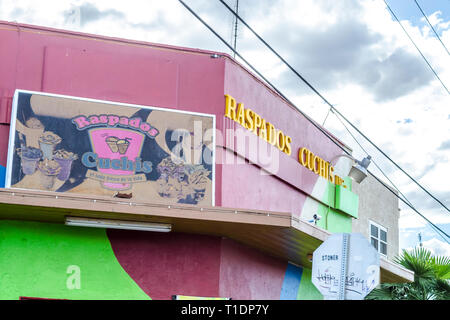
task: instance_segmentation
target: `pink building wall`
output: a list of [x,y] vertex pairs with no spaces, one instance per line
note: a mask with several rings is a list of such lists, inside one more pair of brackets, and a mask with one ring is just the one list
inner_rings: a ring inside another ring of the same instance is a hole
[[[224,116],[224,94],[229,94],[262,116],[292,138],[292,155],[280,153],[279,168],[276,175],[262,175],[259,166],[252,164],[216,163],[216,205],[221,206],[291,212],[299,216],[306,198],[312,191],[318,176],[297,163],[297,150],[306,146],[326,160],[342,152],[301,115],[247,71],[228,58],[212,58],[210,52],[94,36],[22,25],[0,22],[0,129],[0,165],[6,166],[6,158],[12,97],[15,89],[22,89],[197,112],[215,114],[217,130],[222,130],[226,124]],[[232,296],[239,299],[279,299],[286,272],[287,263],[230,240],[211,236],[206,240],[200,235],[174,234],[169,237],[128,232],[108,231],[108,236],[115,254],[121,265],[143,290],[153,298],[168,299],[170,293],[179,292],[186,295],[215,296]],[[221,148],[227,142],[219,139],[217,149],[235,156]]]

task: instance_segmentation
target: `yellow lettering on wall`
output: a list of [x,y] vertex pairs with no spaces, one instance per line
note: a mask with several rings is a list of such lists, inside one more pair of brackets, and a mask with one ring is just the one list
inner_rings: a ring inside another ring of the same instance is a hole
[[269,122],[266,123],[267,131],[267,140],[270,144],[275,145],[276,143],[276,131],[274,126]]
[[288,155],[291,155],[292,149],[291,151],[291,146],[292,138],[289,136],[285,136],[285,147],[283,151]]
[[[330,163],[324,160],[318,156],[313,154],[310,150],[305,147],[299,148],[298,156],[298,160],[300,164],[307,168],[311,171],[328,180],[328,181],[337,185],[341,185],[345,182],[341,177],[333,174],[334,168]],[[286,141],[291,141],[290,137],[286,137]]]
[[277,130],[274,125],[268,122],[254,111],[248,108],[245,108],[243,103],[236,103],[235,99],[229,95],[225,94],[225,116],[237,122],[245,128],[251,131],[267,142],[275,146],[276,145],[278,149],[289,155],[292,153],[291,142],[292,144],[292,138],[284,134],[281,130]]
[[342,185],[344,181],[342,178],[337,175],[335,175],[335,184],[338,185]]
[[257,113],[253,112],[253,119],[254,123],[253,134],[254,132],[257,136],[258,134],[258,129],[260,128],[262,119],[261,118]]
[[262,119],[260,129],[258,134],[260,138],[261,138],[266,141],[267,141],[267,130],[266,123],[265,119]]
[[332,184],[333,183],[335,182],[333,172],[334,172],[334,168],[335,167],[331,166],[329,168],[329,180]]
[[280,130],[278,130],[276,134],[277,138],[277,139],[276,143],[279,150],[283,151],[285,146],[285,137],[282,131]]
[[308,156],[307,152],[309,152],[309,150],[304,147],[299,150],[299,154],[298,155],[299,161],[302,165],[306,167],[307,166],[307,162]]
[[235,121],[239,123],[240,125],[245,127],[245,122],[244,109],[244,105],[245,104],[239,103],[237,108],[237,112],[236,116]]
[[232,119],[230,120],[235,120],[236,118],[236,100],[234,100],[234,98],[226,94],[225,97],[225,117]]
[[319,158],[318,161],[318,167],[319,173],[318,173],[320,176],[325,178],[325,171],[324,173],[325,167],[324,169],[325,165],[325,161],[323,159]]
[[313,159],[313,171],[317,174],[321,173],[320,172],[320,162],[321,158],[319,158],[319,157],[315,155]]
[[250,109],[245,109],[245,128],[246,128],[251,131],[255,130],[254,129],[253,114],[254,112]]
[[308,169],[311,169],[309,170],[314,171],[314,154],[308,150],[309,151],[308,156]]

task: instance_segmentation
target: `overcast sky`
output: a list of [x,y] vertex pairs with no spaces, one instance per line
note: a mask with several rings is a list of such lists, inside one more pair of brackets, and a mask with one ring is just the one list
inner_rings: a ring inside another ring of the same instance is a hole
[[[240,0],[239,14],[331,103],[398,164],[448,207],[450,207],[450,96],[428,66],[401,28],[388,11],[383,0]],[[89,1],[81,0],[64,1],[0,0],[0,19],[118,37],[232,53],[209,31],[176,0],[132,0],[128,1],[106,0]],[[333,114],[327,115],[329,108],[243,26],[238,25],[237,50],[301,109],[351,147],[356,158],[361,158],[366,155]],[[386,0],[447,88],[450,90],[450,57],[425,20],[413,0]],[[420,212],[449,234],[450,230],[450,213],[431,198],[360,136],[352,130],[359,142],[400,190]],[[419,231],[425,244],[437,254],[450,254],[450,246],[415,213],[401,202],[400,235],[400,248],[408,248],[417,244]],[[232,42],[233,17],[218,0],[184,0],[193,9],[228,41]],[[417,0],[443,42],[450,50],[450,0]],[[369,169],[383,180],[387,181],[372,162]],[[233,8],[236,0],[227,0]]]

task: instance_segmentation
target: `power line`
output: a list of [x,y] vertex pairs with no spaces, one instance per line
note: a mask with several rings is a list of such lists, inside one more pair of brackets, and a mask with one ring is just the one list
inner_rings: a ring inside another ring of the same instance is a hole
[[438,34],[428,19],[426,15],[422,9],[419,4],[416,0],[414,0],[414,1],[424,17],[430,26],[436,36],[441,43],[444,48],[447,52],[448,55],[450,55],[450,54],[446,46],[445,45],[442,41]]
[[[375,159],[371,159],[373,163],[383,175],[403,198],[407,202],[410,207],[413,207],[413,205],[407,198],[391,180],[378,165],[375,161]],[[350,135],[367,156],[369,154],[368,153],[359,142],[356,138],[347,127],[344,122],[340,119],[338,115],[332,111],[331,111],[336,117]],[[430,223],[430,226],[434,229],[437,234],[443,238],[445,242],[450,243],[438,230],[441,230],[432,223]],[[419,213],[419,215],[423,218],[428,221],[430,221],[423,216],[423,215]],[[444,234],[448,237],[448,236],[445,232]],[[400,199],[399,195],[397,197]],[[374,176],[373,173],[372,176]]]
[[[281,92],[255,68],[243,57],[235,50],[213,29],[200,17],[187,5],[181,0],[178,1],[192,14],[220,40],[241,59],[257,74],[270,86],[286,101],[293,106],[309,121],[338,147],[348,155],[351,156],[349,152],[344,148],[320,126],[316,122],[303,112],[297,107]],[[435,225],[425,217],[412,206],[408,203],[402,198],[398,196],[395,192],[386,186],[387,190],[388,190],[392,193],[399,199],[407,205],[418,214],[431,224]],[[385,185],[379,178],[374,175],[369,171],[369,172],[377,181],[383,185]],[[450,236],[436,226],[435,227],[439,230],[448,237]]]
[[390,12],[399,24],[403,30],[415,47],[422,57],[429,67],[436,77],[441,83],[449,95],[450,95],[450,92],[444,84],[438,75],[432,67],[426,58],[418,47],[408,33],[399,20],[386,1],[387,0],[383,0],[387,7]]
[[431,197],[436,201],[450,213],[450,209],[446,206],[438,199],[427,190],[420,184],[410,175],[404,170],[385,153],[366,136],[343,115],[324,97],[302,76],[277,52],[257,33],[238,15],[222,0],[219,0],[222,4],[244,24],[259,40],[265,44],[267,48],[271,50],[276,56],[314,92],[334,111],[338,113],[346,122],[371,144],[392,163],[400,170],[406,175],[417,185]]

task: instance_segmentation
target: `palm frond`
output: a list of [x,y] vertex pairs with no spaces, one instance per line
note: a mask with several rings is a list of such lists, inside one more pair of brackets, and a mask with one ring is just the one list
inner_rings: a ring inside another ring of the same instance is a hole
[[446,256],[436,256],[431,258],[431,264],[434,270],[435,276],[439,279],[450,279],[450,257]]
[[415,280],[419,281],[433,279],[434,277],[434,271],[433,267],[430,263],[432,256],[431,251],[422,247],[417,247],[410,251],[410,252],[404,249],[400,255],[394,258],[394,262],[395,262],[414,272],[415,276]]
[[393,259],[395,262],[414,272],[414,282],[402,284],[392,284],[384,283],[372,291],[366,298],[369,300],[450,300],[450,257],[444,256],[434,256],[430,250],[422,247],[417,247],[412,250],[403,250],[401,254]]

